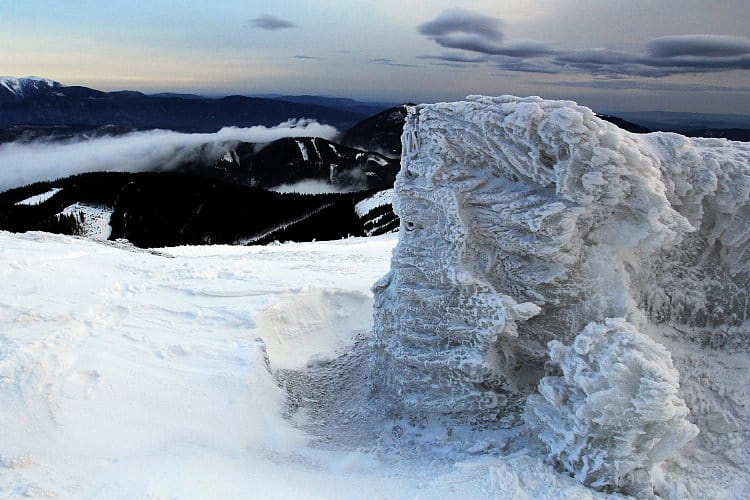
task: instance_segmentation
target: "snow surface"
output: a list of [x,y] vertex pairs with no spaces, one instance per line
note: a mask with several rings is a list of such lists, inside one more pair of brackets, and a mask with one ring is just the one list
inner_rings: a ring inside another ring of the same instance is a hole
[[390,272],[375,285],[375,343],[377,366],[373,386],[393,417],[427,425],[432,422],[473,423],[485,429],[517,428],[520,434],[508,438],[506,449],[532,449],[537,442],[552,464],[590,486],[633,493],[640,497],[656,494],[674,498],[736,497],[750,494],[750,411],[747,372],[750,367],[750,329],[747,279],[750,274],[750,144],[718,139],[692,139],[670,133],[630,134],[596,117],[591,110],[568,101],[547,101],[537,98],[471,96],[466,102],[420,105],[409,113],[403,135],[402,167],[395,184],[394,207],[402,222]]
[[[592,498],[602,495],[556,473],[539,459],[522,454],[501,457],[490,454],[494,441],[477,441],[473,454],[441,456],[462,434],[437,430],[432,432],[442,445],[432,451],[422,442],[400,440],[401,428],[390,423],[379,439],[372,439],[361,415],[377,420],[383,416],[352,395],[369,394],[366,385],[344,360],[372,327],[370,284],[388,269],[388,259],[395,242],[394,236],[260,247],[205,246],[139,251],[118,245],[44,233],[12,234],[0,231],[0,430],[0,497],[137,498]],[[337,392],[325,383],[311,385],[308,397],[295,412],[282,388],[307,375],[315,377],[323,373],[328,376],[314,380],[341,383]],[[329,411],[328,421],[317,420],[320,411]]]
[[300,151],[302,158],[304,161],[308,161],[309,157],[308,152],[306,148],[306,145],[302,142],[303,141],[297,140],[295,141]]
[[29,206],[42,204],[51,198],[63,189],[59,188],[53,188],[46,192],[32,196],[16,203],[16,205],[22,205]]

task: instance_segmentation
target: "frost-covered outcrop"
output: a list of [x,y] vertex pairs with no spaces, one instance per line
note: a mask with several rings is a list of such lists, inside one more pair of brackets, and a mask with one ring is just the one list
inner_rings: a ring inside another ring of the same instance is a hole
[[546,376],[539,383],[539,395],[533,394],[527,400],[525,418],[532,429],[550,450],[550,457],[582,482],[597,487],[622,485],[635,472],[648,472],[648,467],[668,457],[698,434],[698,428],[687,420],[689,410],[678,395],[679,375],[672,365],[670,354],[664,347],[641,333],[626,321],[620,319],[589,324],[568,348],[556,340],[549,343],[550,362],[562,372],[562,376]]
[[[378,376],[374,388],[389,402],[392,413],[417,419],[432,414],[476,421],[519,421],[528,395],[540,391],[547,397],[560,380],[545,375],[571,376],[576,371],[562,359],[574,358],[606,378],[618,373],[624,380],[613,382],[608,394],[637,416],[617,432],[626,439],[646,431],[645,440],[628,443],[635,453],[625,462],[618,461],[619,445],[598,439],[596,431],[610,417],[617,422],[614,405],[598,407],[599,416],[576,415],[576,424],[565,416],[603,401],[578,385],[567,388],[571,397],[561,400],[532,398],[527,415],[536,415],[535,425],[554,413],[564,426],[544,432],[565,433],[565,424],[593,431],[579,441],[544,439],[560,462],[592,484],[616,484],[625,473],[658,462],[693,435],[687,407],[699,407],[690,417],[704,432],[700,422],[741,410],[718,397],[705,404],[701,390],[685,390],[679,384],[714,388],[726,383],[705,370],[700,376],[675,373],[669,354],[678,369],[695,349],[711,348],[747,354],[750,344],[747,324],[750,228],[750,144],[714,139],[692,139],[669,133],[637,135],[626,132],[572,102],[531,98],[471,96],[466,102],[421,105],[408,116],[403,136],[402,169],[396,181],[394,207],[402,222],[390,272],[376,284],[375,341]],[[580,347],[591,335],[597,337],[589,353],[563,356],[561,344],[552,344],[560,368],[552,374],[547,345],[552,341]],[[638,361],[626,367],[598,365],[611,347]],[[649,398],[673,398],[666,413],[638,414]],[[651,364],[656,367],[641,380],[625,380]],[[747,436],[731,441],[746,451]],[[654,382],[656,392],[640,394]],[[717,449],[719,441],[701,442]],[[678,434],[667,437],[664,425]],[[555,410],[542,411],[544,401]]]

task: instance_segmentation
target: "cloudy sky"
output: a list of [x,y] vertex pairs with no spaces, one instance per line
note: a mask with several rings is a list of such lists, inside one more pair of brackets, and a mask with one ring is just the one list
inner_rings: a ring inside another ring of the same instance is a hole
[[157,0],[138,2],[131,0],[7,0],[0,3],[0,74],[19,76],[36,75],[107,90],[182,91],[216,95],[232,93],[310,93],[353,97],[366,100],[425,101],[456,99],[472,93],[531,95],[573,99],[600,110],[667,110],[750,114],[750,0],[482,0],[460,1],[432,0],[278,0],[274,2],[247,0]]

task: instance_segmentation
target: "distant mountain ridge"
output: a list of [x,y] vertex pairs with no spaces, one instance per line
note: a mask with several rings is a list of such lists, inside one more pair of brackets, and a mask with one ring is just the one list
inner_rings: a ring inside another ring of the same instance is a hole
[[293,118],[309,118],[341,128],[347,128],[367,117],[366,113],[350,110],[323,106],[311,103],[249,97],[235,95],[216,99],[191,95],[169,94],[148,95],[135,91],[104,92],[86,87],[76,86],[66,86],[51,80],[33,77],[22,78],[4,77],[0,80],[0,129],[16,126],[67,126],[79,128],[94,128],[110,125],[141,130],[159,128],[188,132],[213,132],[225,126],[247,127],[257,125],[273,126]]
[[620,128],[629,132],[636,133],[649,133],[652,131],[647,128],[642,126],[628,121],[618,117],[605,114],[596,113],[596,116],[604,120],[614,124]]
[[750,115],[673,112],[650,111],[648,112],[621,112],[615,113],[619,118],[637,123],[653,131],[673,132],[692,137],[713,137],[739,141],[750,141]]
[[344,133],[341,139],[341,143],[348,146],[378,152],[392,158],[399,158],[401,154],[401,136],[406,118],[410,107],[415,107],[413,103],[409,103],[387,109],[358,123]]
[[62,86],[60,83],[52,80],[38,77],[16,77],[0,76],[0,103],[7,102],[15,102],[51,91]]
[[311,95],[296,95],[274,94],[260,94],[253,97],[269,98],[305,104],[314,104],[332,108],[346,110],[364,114],[368,116],[374,115],[397,105],[394,103],[366,102],[356,100],[349,98]]

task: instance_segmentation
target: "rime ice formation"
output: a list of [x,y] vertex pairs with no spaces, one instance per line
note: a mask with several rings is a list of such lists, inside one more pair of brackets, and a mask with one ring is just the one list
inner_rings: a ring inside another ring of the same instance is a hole
[[[408,116],[403,135],[402,169],[396,181],[394,207],[401,220],[400,238],[392,258],[391,271],[375,285],[376,390],[387,400],[392,414],[418,420],[433,415],[487,423],[500,418],[519,423],[527,396],[539,389],[543,395],[532,398],[526,414],[539,429],[551,455],[590,484],[617,484],[630,470],[645,470],[670,455],[695,434],[689,417],[700,429],[699,445],[712,454],[727,446],[748,457],[748,431],[708,436],[709,421],[750,418],[740,401],[721,396],[731,382],[715,374],[731,353],[747,353],[750,345],[747,320],[750,229],[750,144],[717,139],[691,139],[668,133],[634,135],[596,117],[591,110],[571,102],[532,98],[471,96],[466,102],[420,105]],[[590,393],[576,370],[590,369],[592,378],[618,376],[604,394]],[[698,373],[676,373],[694,354],[709,347],[719,352],[698,356],[706,367]],[[628,416],[616,435],[626,443],[603,440],[600,435],[622,417]],[[556,374],[575,379],[565,398],[558,399]],[[611,348],[633,361],[622,367],[608,356]],[[566,435],[566,429],[592,433],[578,438]],[[721,473],[741,477],[732,464]],[[655,400],[662,400],[667,407],[652,412]],[[552,364],[546,346],[552,343]],[[624,449],[633,451],[620,461]]]
[[533,394],[527,400],[525,419],[550,450],[551,458],[581,481],[594,486],[619,486],[621,481],[638,469],[662,460],[699,434],[697,427],[686,420],[689,410],[678,395],[679,375],[672,365],[670,354],[662,345],[655,342],[621,319],[611,319],[601,323],[590,323],[568,348],[556,340],[549,343],[550,361],[562,371],[563,376],[544,377],[539,384],[539,395]]

